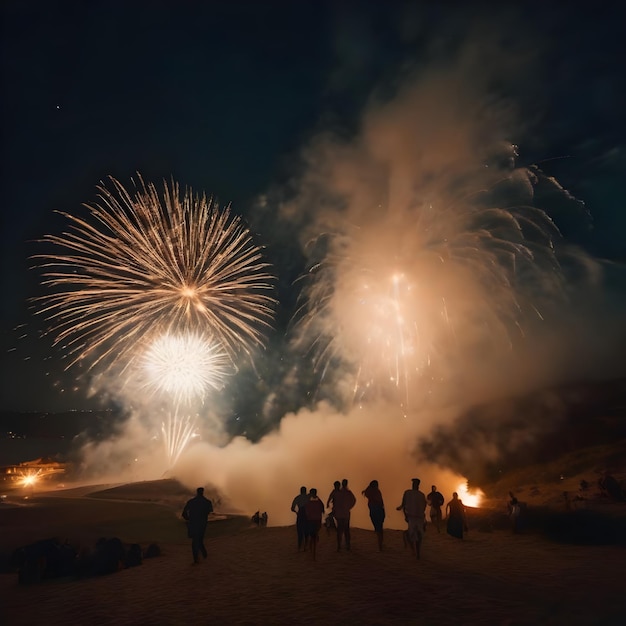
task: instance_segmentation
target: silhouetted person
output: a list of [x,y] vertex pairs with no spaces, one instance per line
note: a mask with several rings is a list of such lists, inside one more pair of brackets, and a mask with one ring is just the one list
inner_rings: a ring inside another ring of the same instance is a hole
[[322,523],[322,517],[324,513],[324,504],[317,496],[317,490],[313,487],[309,493],[309,499],[305,505],[309,540],[314,561],[316,558],[316,548],[319,538],[319,533]]
[[367,498],[370,518],[374,527],[374,530],[377,537],[379,551],[382,551],[383,541],[383,525],[385,517],[385,512],[382,494],[379,488],[379,484],[377,480],[372,480],[366,489],[361,492]]
[[[521,508],[518,499],[514,496],[513,492],[509,492],[510,498],[508,505],[509,516],[513,533],[517,533],[519,530],[520,522],[519,521],[521,512]],[[569,506],[569,495],[567,498]]]
[[447,531],[451,536],[462,539],[464,531],[467,531],[467,526],[465,508],[462,502],[458,497],[458,493],[454,491],[451,502],[450,500],[446,506],[447,524]]
[[300,493],[292,500],[291,511],[296,513],[296,525],[298,545],[298,552],[302,547],[306,551],[307,543],[307,535],[308,527],[305,506],[308,501],[310,496],[307,493],[306,487],[302,486],[300,489]]
[[426,499],[424,493],[419,490],[420,483],[420,479],[414,478],[412,481],[412,488],[404,492],[401,504],[395,509],[403,511],[408,525],[407,534],[408,541],[417,559],[419,559],[425,519]]
[[206,529],[209,514],[213,513],[213,506],[210,500],[204,496],[204,487],[199,487],[196,492],[196,496],[188,501],[183,509],[182,516],[187,522],[188,530],[188,535],[192,541],[191,545],[194,564],[199,563],[199,554],[202,553],[203,557],[207,558],[207,552],[204,543],[204,536]]
[[333,484],[333,489],[327,498],[326,507],[331,509],[328,515],[330,519],[326,525],[328,533],[333,529],[337,529],[336,519],[334,513],[334,499],[336,494],[340,491],[341,487],[341,482],[337,480]]
[[427,503],[430,507],[430,515],[431,523],[435,524],[438,532],[440,532],[440,525],[442,518],[442,512],[441,508],[444,504],[444,497],[437,489],[435,485],[432,484],[431,491],[427,496]]
[[351,547],[350,526],[350,512],[356,503],[356,499],[353,493],[349,488],[347,479],[343,479],[341,485],[341,489],[335,492],[333,500],[333,513],[336,521],[337,529],[337,551],[340,551],[342,537],[344,537],[345,546],[348,551]]
[[338,480],[333,482],[333,489],[329,495],[326,504],[326,508],[330,508],[332,503],[333,503],[335,494],[341,489],[341,482]]

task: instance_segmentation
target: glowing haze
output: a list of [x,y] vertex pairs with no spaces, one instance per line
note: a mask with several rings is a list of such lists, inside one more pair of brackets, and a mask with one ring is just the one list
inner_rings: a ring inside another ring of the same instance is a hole
[[110,179],[111,189],[101,184],[99,201],[86,206],[89,214],[85,218],[63,212],[71,227],[67,233],[44,237],[59,252],[37,256],[49,293],[38,299],[39,313],[48,317],[56,344],[62,345],[71,365],[84,362],[94,373],[95,386],[121,400],[137,422],[143,420],[148,441],[158,432],[165,446],[167,463],[162,465],[161,473],[174,463],[197,429],[196,414],[210,391],[220,390],[226,377],[235,373],[241,356],[251,359],[254,348],[261,347],[273,316],[272,277],[250,233],[240,219],[205,196],[195,195],[191,189],[182,194],[177,183],[165,184],[162,193],[139,177],[133,193],[125,189],[118,180]]
[[[325,499],[335,481],[346,477],[357,497],[372,479],[378,479],[385,499],[388,527],[402,528],[405,520],[393,510],[413,476],[420,477],[425,493],[435,483],[448,501],[454,490],[471,505],[480,494],[466,492],[464,477],[420,457],[417,442],[438,427],[451,425],[472,404],[526,391],[559,379],[558,358],[571,348],[566,328],[578,288],[591,289],[599,266],[580,250],[567,244],[535,191],[541,186],[569,207],[573,218],[587,220],[585,208],[555,181],[535,167],[517,167],[517,148],[508,141],[517,127],[506,105],[487,95],[486,59],[469,56],[458,67],[422,72],[398,90],[394,97],[370,103],[356,134],[320,133],[303,151],[304,168],[292,195],[280,203],[280,217],[301,235],[302,249],[309,259],[309,272],[298,284],[303,288],[292,335],[293,364],[280,387],[271,394],[275,402],[294,393],[304,358],[313,362],[318,375],[317,402],[283,417],[278,428],[255,444],[239,437],[223,447],[193,445],[181,459],[175,473],[186,485],[211,484],[221,491],[228,506],[247,514],[266,509],[271,524],[294,523],[289,507],[300,486],[316,487]],[[486,439],[479,449],[467,449],[466,457],[497,463],[502,453]],[[360,497],[352,521],[370,528],[364,500]],[[546,337],[551,337],[552,354],[541,348]]]
[[[315,487],[324,502],[332,490],[334,481],[347,478],[358,502],[352,513],[352,524],[364,528],[371,528],[366,501],[361,493],[373,478],[379,481],[387,512],[386,527],[400,529],[406,527],[403,515],[394,508],[400,504],[403,490],[411,488],[411,477],[421,477],[423,492],[428,493],[432,484],[436,484],[448,501],[453,491],[459,491],[466,479],[446,468],[416,461],[413,456],[414,443],[424,427],[417,420],[408,420],[385,405],[373,404],[345,415],[324,404],[318,405],[314,411],[304,410],[283,418],[278,429],[255,444],[241,437],[220,448],[203,443],[192,444],[181,457],[174,473],[187,486],[206,484],[216,487],[222,495],[221,511],[243,513],[267,510],[270,525],[295,524],[295,516],[290,510],[292,500],[299,492],[300,486]],[[479,498],[480,491],[472,491]]]
[[[463,100],[463,77],[451,72],[402,89],[395,101],[371,106],[358,136],[350,140],[330,134],[317,140],[306,155],[308,168],[304,176],[302,196],[284,207],[284,216],[305,226],[303,243],[310,257],[310,270],[305,280],[297,323],[297,345],[311,354],[322,377],[341,379],[347,403],[381,395],[409,409],[435,392],[456,403],[491,366],[497,370],[527,344],[527,337],[567,306],[572,266],[588,265],[584,254],[566,244],[546,209],[535,206],[534,189],[539,181],[580,209],[567,192],[535,168],[516,168],[516,147],[500,140],[482,145],[480,138],[498,134],[472,92]],[[451,92],[461,96],[459,101],[451,100]]]
[[[301,174],[291,185],[296,192],[278,203],[279,222],[298,234],[309,263],[294,321],[287,370],[281,383],[267,392],[267,406],[290,406],[274,430],[255,443],[240,437],[219,445],[205,441],[189,445],[170,472],[191,489],[201,485],[214,487],[222,494],[222,509],[251,515],[257,509],[268,512],[270,524],[294,523],[289,507],[300,486],[315,487],[325,499],[334,481],[346,478],[359,499],[352,521],[370,527],[361,492],[373,478],[379,481],[388,513],[386,526],[400,528],[405,522],[394,510],[413,476],[419,477],[426,493],[434,483],[449,501],[454,490],[463,498],[464,476],[420,458],[417,442],[440,426],[450,425],[473,403],[524,391],[558,378],[555,355],[569,345],[565,312],[572,315],[571,299],[582,282],[588,288],[598,269],[593,260],[563,240],[546,207],[536,200],[537,186],[547,187],[584,219],[586,211],[563,188],[536,168],[517,167],[516,150],[511,141],[517,128],[508,106],[491,96],[487,58],[473,51],[456,66],[419,72],[391,95],[368,104],[356,133],[320,133],[303,149]],[[163,230],[159,217],[158,256],[167,258],[166,268],[151,252],[139,275],[167,276],[164,289],[158,281],[139,294],[132,290],[128,314],[119,315],[121,300],[110,292],[110,256],[84,248],[83,232],[94,242],[112,244],[81,221],[79,237],[50,238],[75,250],[77,256],[58,257],[57,263],[88,265],[96,278],[52,273],[48,280],[52,286],[73,287],[49,299],[48,312],[60,322],[59,342],[69,340],[78,358],[119,339],[130,355],[135,355],[136,342],[156,320],[161,336],[177,331],[203,332],[206,324],[227,351],[244,335],[245,343],[258,343],[257,322],[266,322],[269,311],[265,272],[255,250],[235,264],[237,281],[250,269],[255,270],[242,286],[253,289],[253,300],[240,302],[237,291],[223,303],[220,288],[206,288],[192,278],[205,263],[205,240],[182,218]],[[113,473],[117,466],[109,460],[129,451],[140,460],[142,472],[134,477],[154,477],[162,472],[162,459],[146,443],[145,432],[133,421],[117,440],[88,450],[90,460]],[[303,398],[300,376],[310,361],[318,376],[315,387]],[[467,456],[497,462],[501,452],[485,441],[480,450],[467,450]],[[133,241],[153,245],[151,221],[138,223]],[[124,242],[124,285],[127,281],[126,258],[134,269],[136,256]],[[189,390],[161,373],[156,376],[184,396]],[[206,384],[200,361],[189,385]],[[225,319],[214,320],[210,297],[217,298]],[[549,355],[539,349],[547,336],[556,336]],[[94,210],[95,217],[108,224],[108,211]],[[238,260],[235,244],[222,259]],[[210,239],[219,240],[220,223],[216,221]],[[134,289],[138,273],[131,268],[128,278]],[[170,250],[170,230],[177,245]],[[104,193],[106,204],[119,206]],[[102,354],[111,357],[113,346]]]

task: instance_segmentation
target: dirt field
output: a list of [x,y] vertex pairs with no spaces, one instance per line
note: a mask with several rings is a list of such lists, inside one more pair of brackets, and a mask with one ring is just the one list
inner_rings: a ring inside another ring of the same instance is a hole
[[[23,500],[7,498],[0,506],[0,553],[5,565],[0,576],[0,624],[130,624],[163,625],[224,623],[229,624],[445,624],[621,624],[626,610],[623,575],[626,552],[625,544],[585,546],[551,541],[542,534],[529,531],[515,536],[507,529],[494,529],[485,516],[470,515],[470,532],[461,542],[428,526],[419,562],[405,549],[400,531],[386,531],[384,552],[378,552],[373,532],[353,528],[352,551],[337,553],[334,537],[323,530],[316,562],[309,552],[297,552],[295,527],[255,528],[245,518],[223,518],[209,524],[206,543],[210,557],[199,565],[193,567],[190,547],[179,512],[187,493],[170,485],[142,483],[106,491],[85,489]],[[125,542],[158,543],[163,554],[140,565],[105,576],[54,579],[31,585],[19,585],[16,572],[7,571],[7,560],[14,547],[53,536],[90,546],[101,536],[118,536]]]

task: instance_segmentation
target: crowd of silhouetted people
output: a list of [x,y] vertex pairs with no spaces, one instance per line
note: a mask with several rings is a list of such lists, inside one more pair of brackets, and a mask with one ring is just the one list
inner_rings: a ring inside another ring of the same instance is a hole
[[[144,550],[137,544],[126,545],[118,538],[102,538],[91,548],[75,549],[69,542],[61,543],[54,539],[41,540],[14,550],[9,567],[18,572],[19,582],[23,584],[38,582],[47,578],[93,576],[107,574],[129,567],[140,565],[144,559],[160,555],[159,545],[151,544]],[[337,552],[351,550],[351,511],[358,501],[345,478],[335,482],[327,498],[323,501],[316,488],[302,487],[291,503],[291,511],[296,514],[297,551],[309,551],[315,560],[321,527],[326,527],[328,535],[335,534]],[[456,491],[446,505],[443,495],[434,484],[428,494],[420,491],[420,478],[412,478],[410,489],[406,489],[396,510],[403,513],[407,528],[402,534],[404,544],[418,560],[427,522],[426,518],[427,508],[433,529],[440,533],[443,528],[452,537],[462,539],[468,531],[466,508]],[[209,515],[213,512],[213,504],[204,494],[204,488],[198,487],[195,497],[186,502],[181,515],[186,521],[194,565],[207,556],[204,538]],[[377,480],[372,480],[360,493],[366,500],[379,552],[384,549],[384,524],[386,516],[384,498]],[[605,473],[598,481],[600,496],[623,502],[626,498],[626,489],[611,474]],[[519,501],[513,492],[509,492],[507,515],[513,533],[519,532],[528,513],[525,503]],[[579,501],[584,502],[589,483],[582,479],[578,495],[573,498],[564,491],[566,510],[571,511]],[[259,528],[268,525],[268,512],[255,511],[250,522]]]
[[267,512],[260,513],[260,511],[256,511],[251,519],[252,524],[261,527],[266,527],[268,523],[268,516]]
[[[351,548],[350,514],[357,501],[349,486],[347,479],[335,482],[325,504],[318,495],[316,487],[307,490],[306,486],[302,486],[292,502],[291,509],[296,515],[297,550],[310,551],[315,559],[320,530],[323,524],[329,533],[333,530],[336,532],[336,548],[338,552],[344,549],[348,552]],[[439,533],[443,520],[444,497],[434,484],[427,496],[420,489],[421,480],[415,477],[411,482],[411,489],[407,489],[403,494],[402,501],[395,509],[403,512],[408,527],[403,534],[405,545],[410,548],[415,557],[419,559],[422,540],[426,527],[426,509],[429,508],[430,520]],[[378,550],[383,551],[384,522],[386,516],[383,496],[377,480],[372,480],[360,494],[366,498],[370,517],[376,537]],[[447,522],[446,529],[451,536],[462,539],[464,534],[468,529],[465,507],[455,491],[445,508]],[[327,518],[322,522],[325,512]]]

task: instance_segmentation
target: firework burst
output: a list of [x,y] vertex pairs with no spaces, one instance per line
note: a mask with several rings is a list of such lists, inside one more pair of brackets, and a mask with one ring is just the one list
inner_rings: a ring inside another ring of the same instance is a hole
[[146,351],[139,361],[139,376],[145,388],[155,393],[167,396],[178,405],[189,405],[199,398],[203,398],[209,389],[218,390],[222,388],[225,380],[230,372],[228,356],[219,344],[215,344],[196,334],[186,334],[181,336],[165,335],[158,337]]
[[531,206],[496,208],[465,202],[443,206],[432,203],[413,206],[405,210],[373,211],[365,221],[311,242],[321,251],[304,280],[301,305],[295,323],[298,346],[309,351],[322,378],[329,372],[347,374],[352,401],[374,395],[393,395],[406,408],[413,394],[429,394],[433,386],[445,381],[449,389],[464,376],[470,363],[476,365],[511,351],[524,339],[525,329],[565,296],[565,279],[556,245],[561,236],[546,212]]
[[99,201],[86,205],[90,215],[85,219],[62,212],[72,227],[62,235],[49,235],[44,238],[61,251],[53,255],[37,257],[43,270],[43,282],[51,291],[39,299],[40,311],[51,323],[56,343],[64,347],[72,364],[81,361],[94,365],[128,364],[132,361],[138,345],[148,345],[161,336],[201,332],[223,347],[233,363],[240,350],[250,354],[252,347],[263,345],[263,336],[273,317],[272,277],[258,247],[252,242],[251,234],[238,217],[231,215],[229,208],[221,208],[209,197],[196,195],[189,189],[182,196],[177,183],[165,184],[162,196],[153,184],[146,184],[140,176],[131,193],[116,180],[110,179],[110,187],[99,185]]
[[208,391],[222,388],[226,377],[234,372],[241,354],[251,358],[253,348],[261,346],[273,316],[272,275],[242,221],[208,197],[193,194],[189,189],[182,195],[176,183],[164,184],[163,194],[139,177],[131,193],[112,177],[109,186],[99,185],[99,201],[85,205],[90,214],[85,218],[61,213],[71,223],[68,232],[43,238],[60,252],[37,258],[43,271],[43,282],[51,291],[38,299],[39,310],[50,322],[56,345],[62,345],[69,359],[69,367],[80,362],[110,373],[126,394],[141,389],[160,402],[160,409],[145,416],[150,422],[156,418],[170,468],[197,431],[197,404],[203,401]]

